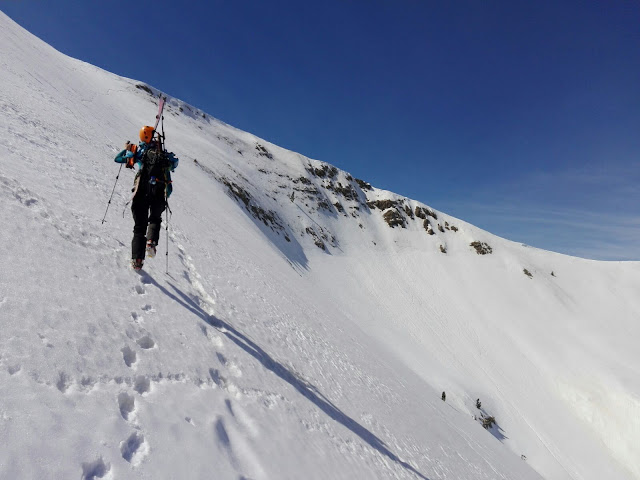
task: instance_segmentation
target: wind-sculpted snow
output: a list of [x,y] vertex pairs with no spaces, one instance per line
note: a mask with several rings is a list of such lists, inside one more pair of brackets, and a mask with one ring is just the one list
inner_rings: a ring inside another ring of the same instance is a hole
[[[141,478],[232,479],[561,479],[640,478],[640,391],[638,264],[590,262],[538,250],[501,239],[418,201],[376,188],[327,162],[309,159],[236,129],[179,100],[169,99],[164,120],[168,148],[181,159],[174,176],[169,232],[163,231],[157,254],[138,275],[129,268],[132,221],[128,206],[134,174],[112,162],[126,140],[135,140],[139,127],[154,120],[158,90],[141,82],[121,78],[56,52],[0,14],[0,226],[0,445],[0,478],[136,479]],[[102,224],[111,191],[115,193]]]

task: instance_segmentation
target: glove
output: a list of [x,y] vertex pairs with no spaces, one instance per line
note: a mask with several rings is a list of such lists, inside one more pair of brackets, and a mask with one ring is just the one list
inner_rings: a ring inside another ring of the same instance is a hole
[[134,168],[135,158],[134,160],[134,155],[131,151],[127,151],[125,155],[126,161],[126,168],[128,168],[133,169]]

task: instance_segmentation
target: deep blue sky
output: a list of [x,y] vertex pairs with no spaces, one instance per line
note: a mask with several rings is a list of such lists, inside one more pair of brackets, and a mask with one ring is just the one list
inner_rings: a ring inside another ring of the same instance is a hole
[[0,3],[0,8],[21,25],[62,52],[124,76],[144,81],[233,125],[282,146],[335,165],[372,184],[418,200],[502,236],[537,247],[590,258],[640,260],[640,1],[583,1],[506,1],[332,0],[321,2],[280,1],[100,2],[8,0]]

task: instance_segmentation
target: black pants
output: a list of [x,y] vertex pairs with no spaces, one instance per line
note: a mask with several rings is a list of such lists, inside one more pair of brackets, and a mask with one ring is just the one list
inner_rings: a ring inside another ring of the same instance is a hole
[[159,183],[155,185],[140,185],[133,199],[131,208],[134,222],[132,245],[132,259],[144,259],[147,239],[157,244],[159,239],[162,217],[166,204],[164,188],[164,183]]

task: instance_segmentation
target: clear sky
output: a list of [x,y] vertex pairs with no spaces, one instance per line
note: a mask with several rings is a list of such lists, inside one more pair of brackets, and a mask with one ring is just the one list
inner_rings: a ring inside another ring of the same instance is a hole
[[541,248],[594,259],[640,260],[640,0],[421,1],[417,0],[237,1],[48,1],[0,0],[0,9],[31,32],[64,53],[120,75],[144,81],[232,125],[307,156],[328,162],[379,187],[413,198],[504,237]]

